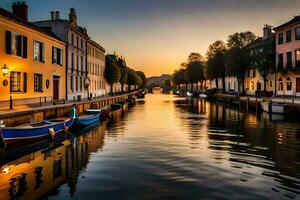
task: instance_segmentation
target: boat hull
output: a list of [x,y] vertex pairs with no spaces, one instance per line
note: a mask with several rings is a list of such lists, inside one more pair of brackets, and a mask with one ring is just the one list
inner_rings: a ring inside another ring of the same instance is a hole
[[75,121],[76,125],[79,126],[86,126],[94,123],[99,122],[100,118],[100,112],[96,114],[87,115],[87,117],[76,118]]
[[[284,104],[272,103],[272,114],[284,114]],[[261,105],[262,110],[265,112],[269,113],[270,112],[269,108],[270,110],[270,102],[262,102]]]
[[53,138],[54,137],[70,127],[74,123],[74,119],[70,117],[61,122],[55,122],[47,121],[47,123],[43,122],[44,126],[34,127],[13,127],[3,128],[1,134],[2,132],[2,137],[6,145],[10,145],[15,143],[20,144],[22,144],[34,141],[40,141],[47,138],[51,138],[50,129],[53,134]]

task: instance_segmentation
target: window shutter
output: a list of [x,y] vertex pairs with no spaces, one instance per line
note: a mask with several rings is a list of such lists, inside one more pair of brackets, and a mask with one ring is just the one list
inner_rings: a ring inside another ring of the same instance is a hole
[[60,59],[59,60],[59,64],[62,65],[63,63],[63,58],[62,49],[60,49],[59,52]]
[[40,43],[40,61],[43,62],[44,62],[44,44],[42,43]]
[[23,36],[23,58],[27,58],[27,37],[25,36]]
[[55,63],[54,58],[54,57],[55,51],[54,53],[55,49],[52,45],[52,64],[54,64]]
[[12,54],[11,47],[11,41],[12,43],[11,38],[11,32],[10,31],[6,31],[6,54]]
[[27,74],[25,71],[23,74],[23,93],[27,93]]
[[17,56],[20,56],[21,58],[22,54],[22,37],[23,36],[19,35],[16,37],[17,43]]

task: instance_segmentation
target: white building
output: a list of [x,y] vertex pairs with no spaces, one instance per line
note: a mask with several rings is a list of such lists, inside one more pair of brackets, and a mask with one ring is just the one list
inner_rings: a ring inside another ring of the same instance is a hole
[[74,100],[88,97],[87,66],[87,42],[89,39],[87,32],[85,28],[81,27],[77,24],[77,17],[74,8],[71,7],[68,20],[60,19],[59,12],[51,12],[51,20],[47,20],[35,22],[36,25],[42,27],[50,29],[55,35],[67,43],[66,64],[67,68],[66,87],[66,96],[68,100]]

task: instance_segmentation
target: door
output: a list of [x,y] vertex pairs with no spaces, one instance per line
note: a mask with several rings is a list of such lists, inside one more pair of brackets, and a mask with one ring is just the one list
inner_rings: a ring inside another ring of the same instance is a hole
[[259,82],[257,82],[257,91],[260,92],[261,90],[261,83]]
[[300,78],[296,78],[296,92],[299,93],[300,93]]
[[59,98],[59,79],[58,78],[54,78],[53,81],[53,100],[58,100]]

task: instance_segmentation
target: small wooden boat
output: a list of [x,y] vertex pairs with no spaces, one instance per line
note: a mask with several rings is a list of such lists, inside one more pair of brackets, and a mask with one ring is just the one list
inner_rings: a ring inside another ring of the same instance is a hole
[[101,109],[100,111],[100,109],[89,109],[84,112],[84,113],[77,116],[76,115],[75,122],[77,126],[86,126],[94,123],[99,122],[100,118]]
[[49,120],[45,120],[41,122],[37,123],[35,123],[27,124],[15,127],[6,127],[1,129],[1,135],[6,145],[9,145],[15,143],[21,144],[26,143],[32,141],[40,140],[45,138],[49,138],[49,137],[53,139],[56,135],[63,131],[67,132],[69,128],[73,123],[74,121],[74,117],[64,117],[60,118],[56,118]]
[[123,104],[119,103],[115,103],[111,105],[112,110],[117,110],[122,108]]
[[[284,110],[285,104],[281,103],[272,103],[271,106],[272,106],[271,109],[272,114],[284,114]],[[261,107],[263,111],[269,113],[270,111],[270,102],[261,102]]]

